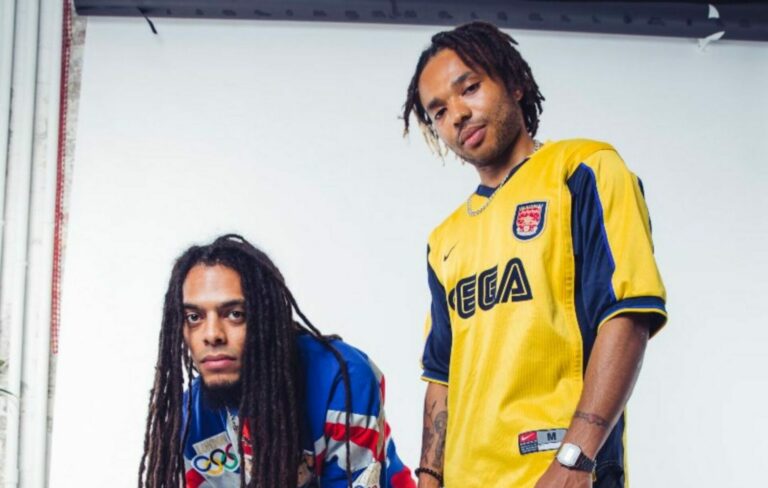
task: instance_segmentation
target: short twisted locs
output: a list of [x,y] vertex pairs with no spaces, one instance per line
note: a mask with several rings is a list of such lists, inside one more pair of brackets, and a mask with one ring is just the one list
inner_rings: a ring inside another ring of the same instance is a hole
[[431,39],[431,44],[421,54],[409,84],[403,109],[404,135],[408,134],[410,126],[410,114],[414,114],[429,146],[441,154],[438,135],[426,110],[422,104],[418,87],[421,75],[426,65],[436,54],[445,49],[453,50],[467,66],[475,70],[481,70],[491,77],[500,80],[511,94],[513,90],[518,89],[522,92],[520,105],[527,132],[532,137],[536,135],[539,125],[539,116],[543,110],[542,103],[545,99],[541,93],[528,64],[515,47],[517,43],[513,38],[490,23],[476,21],[459,26],[452,30],[437,33]]

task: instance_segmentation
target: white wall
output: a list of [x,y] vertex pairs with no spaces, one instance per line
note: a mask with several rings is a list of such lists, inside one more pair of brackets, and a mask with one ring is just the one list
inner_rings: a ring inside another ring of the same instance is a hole
[[[238,231],[263,247],[280,265],[305,312],[325,331],[337,332],[372,355],[388,376],[388,412],[402,456],[412,466],[418,459],[423,384],[418,379],[423,320],[428,304],[424,257],[427,232],[470,193],[478,181],[472,169],[449,157],[444,164],[429,154],[417,131],[406,141],[398,117],[416,57],[436,28],[354,25],[154,20],[160,35],[152,35],[144,19],[89,19],[67,245],[50,486],[134,486],[155,359],[162,299],[173,258],[191,243],[207,241],[220,232]],[[748,486],[762,473],[762,453],[768,451],[768,328],[762,314],[768,287],[766,258],[768,160],[768,45],[721,42],[701,53],[693,40],[514,32],[547,98],[540,137],[544,139],[584,136],[611,141],[644,181],[654,226],[657,256],[669,293],[670,324],[651,344],[640,381],[630,405],[630,452],[634,487],[697,486]]]

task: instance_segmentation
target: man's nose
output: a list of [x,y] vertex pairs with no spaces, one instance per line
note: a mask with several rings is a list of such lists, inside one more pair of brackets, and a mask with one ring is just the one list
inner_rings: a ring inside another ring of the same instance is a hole
[[463,124],[469,119],[471,118],[472,113],[470,107],[459,98],[457,98],[451,101],[452,106],[450,111],[453,115],[453,123],[456,128],[460,129]]
[[206,344],[211,345],[216,345],[226,343],[226,336],[223,323],[217,315],[211,314],[206,320],[204,326],[204,339]]

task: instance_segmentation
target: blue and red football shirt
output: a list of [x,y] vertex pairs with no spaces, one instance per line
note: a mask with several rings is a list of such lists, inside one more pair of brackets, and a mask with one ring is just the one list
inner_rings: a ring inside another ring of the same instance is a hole
[[[301,335],[296,339],[305,385],[305,405],[304,460],[299,473],[299,488],[347,488],[345,436],[346,432],[345,391],[339,363],[330,351],[310,335]],[[348,366],[352,392],[351,419],[350,461],[355,488],[416,488],[410,472],[398,457],[384,413],[385,380],[382,374],[365,353],[339,340],[332,342]],[[188,439],[184,447],[186,481],[188,488],[213,488],[239,486],[242,463],[237,445],[237,409],[209,408],[202,398],[201,381],[199,377],[193,380],[191,410]],[[245,466],[250,467],[250,449],[244,441]],[[249,438],[246,428],[243,437]]]

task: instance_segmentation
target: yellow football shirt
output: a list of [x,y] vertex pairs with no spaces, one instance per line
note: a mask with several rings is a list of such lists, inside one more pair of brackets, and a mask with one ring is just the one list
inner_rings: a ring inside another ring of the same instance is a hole
[[[554,458],[582,393],[584,368],[600,326],[618,314],[628,312],[656,314],[654,333],[666,322],[665,290],[653,256],[650,221],[640,182],[609,144],[586,140],[548,142],[513,173],[481,213],[472,217],[462,204],[429,236],[428,271],[432,299],[423,358],[423,379],[449,386],[447,439],[444,466],[446,488],[495,487],[531,488]],[[623,415],[597,457],[598,471],[612,466],[625,468]],[[472,209],[479,209],[495,191],[481,185],[469,201]]]

